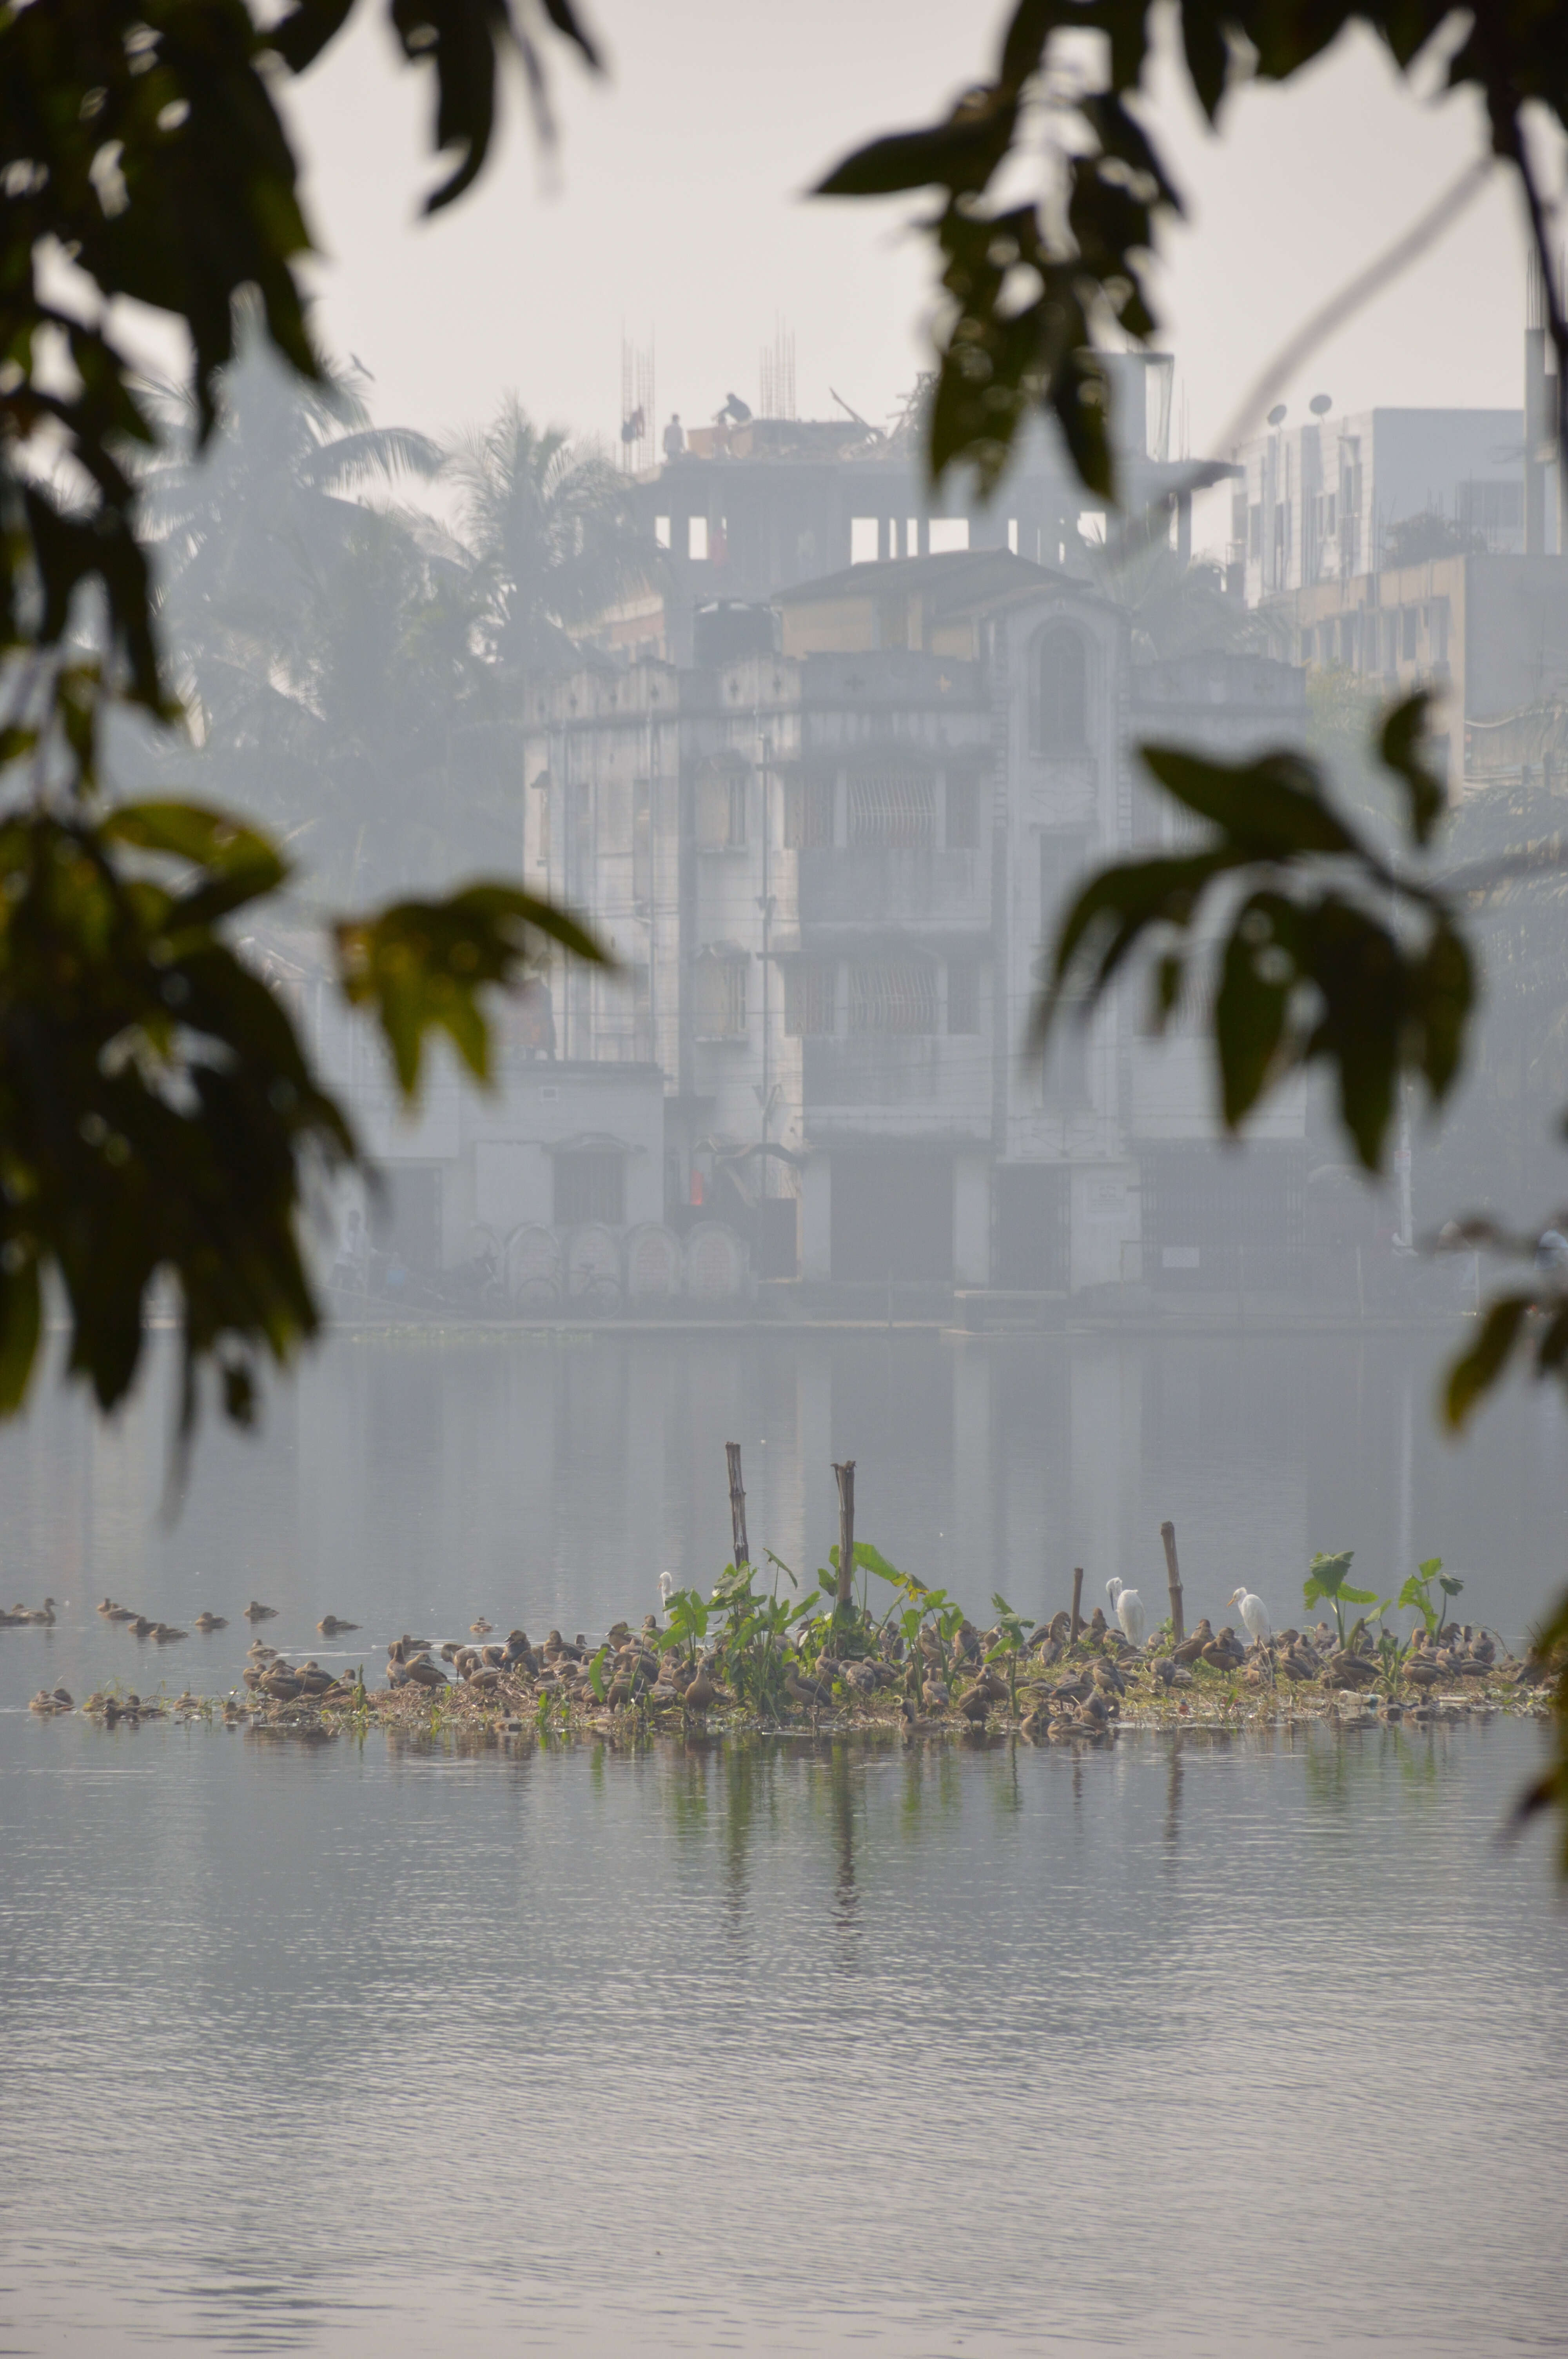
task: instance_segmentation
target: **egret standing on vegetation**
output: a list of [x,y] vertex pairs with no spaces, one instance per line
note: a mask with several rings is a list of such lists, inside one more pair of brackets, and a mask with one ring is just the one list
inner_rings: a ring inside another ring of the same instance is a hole
[[1118,1577],[1113,1577],[1107,1582],[1107,1592],[1122,1631],[1134,1647],[1142,1645],[1146,1625],[1145,1613],[1139,1593],[1123,1585]]
[[1260,1597],[1247,1591],[1244,1585],[1238,1588],[1227,1601],[1228,1604],[1238,1608],[1251,1640],[1255,1643],[1267,1641],[1271,1634],[1271,1621],[1266,1608]]
[[676,1586],[675,1579],[672,1572],[666,1570],[661,1572],[659,1582],[662,1608],[667,1611],[670,1597]]

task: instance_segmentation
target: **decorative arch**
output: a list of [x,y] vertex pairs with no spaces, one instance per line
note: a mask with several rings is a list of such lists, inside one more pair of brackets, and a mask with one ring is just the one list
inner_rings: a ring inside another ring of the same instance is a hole
[[1088,751],[1089,652],[1084,634],[1070,625],[1061,622],[1048,626],[1036,641],[1033,670],[1035,749],[1045,756],[1078,756]]

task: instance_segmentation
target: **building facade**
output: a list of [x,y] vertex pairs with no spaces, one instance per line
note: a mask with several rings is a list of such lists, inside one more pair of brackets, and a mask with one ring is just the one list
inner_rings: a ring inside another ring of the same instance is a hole
[[1379,409],[1279,426],[1244,443],[1236,454],[1240,473],[1232,493],[1231,553],[1250,607],[1312,587],[1377,573],[1389,562],[1393,528],[1419,518],[1436,518],[1451,528],[1455,546],[1502,556],[1526,551],[1526,484],[1523,467],[1523,413],[1520,409]]
[[558,1052],[571,1060],[653,1062],[665,1074],[665,1203],[672,1223],[717,1213],[746,1233],[762,1275],[843,1286],[918,1281],[1029,1295],[1211,1271],[1249,1222],[1287,1251],[1301,1187],[1304,1114],[1296,1093],[1277,1101],[1244,1165],[1216,1158],[1206,1056],[1196,1035],[1151,1042],[1130,991],[1061,1027],[1045,1057],[1029,1045],[1044,935],[1076,882],[1098,862],[1170,829],[1135,763],[1136,737],[1162,733],[1238,756],[1301,733],[1301,673],[1265,658],[1206,658],[1136,669],[1123,613],[1072,577],[1001,549],[860,564],[775,595],[773,613],[730,610],[695,664],[594,662],[535,692],[526,751],[525,868],[530,883],[589,912],[616,952],[618,971],[561,970],[552,978]]

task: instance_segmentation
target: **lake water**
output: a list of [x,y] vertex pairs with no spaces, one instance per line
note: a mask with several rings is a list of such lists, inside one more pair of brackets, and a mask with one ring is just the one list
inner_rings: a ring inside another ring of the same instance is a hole
[[[1413,1553],[1441,1552],[1465,1578],[1465,1611],[1517,1635],[1563,1576],[1563,1448],[1552,1403],[1512,1402],[1456,1452],[1434,1440],[1429,1408],[1437,1338],[988,1339],[738,1332],[730,1337],[339,1337],[276,1402],[258,1442],[206,1433],[178,1523],[162,1523],[163,1389],[107,1433],[57,1395],[1,1441],[5,1593],[62,1600],[54,1631],[0,1631],[0,2351],[772,2352],[1487,2353],[1560,2346],[1568,2130],[1568,1950],[1542,1837],[1505,1847],[1497,1832],[1540,1746],[1531,1723],[1226,1742],[1128,1735],[1107,1753],[768,1743],[456,1752],[371,1737],[311,1747],[199,1726],[104,1731],[26,1713],[38,1684],[227,1687],[251,1634],[237,1614],[252,1593],[280,1608],[266,1634],[289,1650],[354,1660],[402,1626],[596,1625],[654,1603],[659,1570],[705,1578],[729,1549],[722,1441],[745,1444],[752,1541],[815,1569],[833,1536],[832,1457],[857,1456],[863,1535],[980,1605],[1000,1586],[1023,1611],[1063,1603],[1074,1563],[1162,1590],[1158,1521],[1176,1520],[1192,1617],[1246,1579],[1287,1619],[1311,1550],[1347,1544],[1383,1587]],[[232,1627],[152,1656],[92,1611],[103,1591],[183,1624],[209,1603]],[[330,1649],[312,1625],[329,1609],[364,1626]]]

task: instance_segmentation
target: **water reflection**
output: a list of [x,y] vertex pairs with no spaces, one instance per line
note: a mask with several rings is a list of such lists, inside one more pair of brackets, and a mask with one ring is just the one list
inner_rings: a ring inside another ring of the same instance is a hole
[[[1532,1417],[1490,1420],[1463,1453],[1442,1452],[1422,1412],[1429,1371],[1403,1340],[736,1336],[338,1341],[272,1408],[258,1445],[205,1436],[183,1519],[162,1527],[162,1392],[104,1431],[59,1397],[0,1439],[11,1591],[70,1600],[58,1626],[0,1636],[0,2310],[5,2347],[408,2353],[1098,2349],[1487,2353],[1538,2346],[1556,2330],[1556,2201],[1568,2152],[1564,1953],[1539,1841],[1505,1851],[1496,1831],[1535,1756],[1529,1726],[1118,1740],[1107,1748],[827,1741],[472,1744],[427,1731],[332,1739],[28,1720],[38,1685],[232,1685],[250,1636],[236,1609],[253,1593],[279,1607],[275,1643],[333,1664],[369,1659],[395,1629],[600,1625],[653,1602],[661,1568],[701,1575],[729,1551],[723,1441],[743,1441],[752,1532],[809,1577],[833,1538],[832,1458],[858,1457],[862,1528],[899,1561],[977,1600],[1000,1588],[1022,1612],[1065,1602],[1074,1562],[1163,1592],[1158,1522],[1174,1517],[1194,1619],[1242,1581],[1285,1603],[1312,1548],[1355,1544],[1371,1583],[1401,1552],[1443,1552],[1487,1620],[1519,1630],[1554,1582],[1568,1473]],[[230,1629],[156,1655],[92,1612],[104,1590],[185,1626],[208,1603]],[[1409,2071],[1412,1988],[1452,2070]],[[1323,2256],[1362,2250],[1376,2223],[1376,2286]],[[330,1643],[314,1627],[329,1608],[362,1628]]]
[[[1215,1615],[1242,1580],[1289,1620],[1313,1549],[1352,1545],[1368,1584],[1388,1594],[1415,1556],[1440,1552],[1465,1581],[1465,1608],[1517,1637],[1560,1582],[1568,1462],[1529,1406],[1484,1418],[1472,1440],[1444,1445],[1426,1410],[1444,1338],[1336,1335],[968,1339],[780,1332],[708,1338],[630,1334],[335,1339],[273,1403],[259,1442],[205,1434],[185,1513],[171,1531],[159,1522],[168,1393],[159,1375],[115,1428],[95,1428],[77,1397],[47,1392],[26,1424],[0,1433],[12,1588],[64,1598],[80,1624],[104,1589],[185,1627],[204,1604],[230,1614],[230,1630],[153,1662],[121,1634],[96,1632],[91,1671],[233,1677],[250,1633],[233,1616],[253,1593],[282,1609],[276,1639],[342,1660],[403,1625],[463,1629],[481,1609],[501,1626],[598,1625],[654,1603],[661,1569],[703,1579],[730,1553],[723,1442],[743,1442],[753,1548],[770,1545],[810,1582],[835,1538],[834,1457],[858,1459],[860,1526],[895,1560],[979,1604],[997,1588],[1028,1614],[1065,1603],[1074,1563],[1086,1564],[1090,1604],[1112,1572],[1162,1597],[1162,1519],[1177,1524],[1190,1617]],[[362,1625],[352,1639],[319,1643],[314,1625],[328,1609]],[[0,1705],[12,1652],[0,1647]]]
[[[1390,2348],[1351,2273],[1324,2277],[1317,2240],[1379,2220],[1381,2286],[1414,2350],[1489,2353],[1540,2339],[1554,2311],[1554,2190],[1568,2152],[1568,2098],[1555,2063],[1568,2024],[1568,1981],[1537,1848],[1504,1852],[1494,1831],[1535,1749],[1529,1726],[1287,1739],[1123,1736],[1104,1750],[770,1740],[493,1745],[344,1738],[325,1748],[155,1725],[126,1745],[81,1724],[0,1718],[0,1803],[7,1860],[0,2165],[9,2348],[63,2349],[70,2317],[103,2348],[183,2339],[228,2350],[411,2351],[507,2349],[1011,2349],[1133,2343],[1213,2351]],[[1452,2057],[1436,2158],[1426,2077],[1405,2071],[1411,1973]],[[1487,2280],[1479,2289],[1444,2223],[1459,2188]],[[1238,2271],[1231,2241],[1237,2218],[1253,2219],[1269,2267]],[[801,2254],[810,2254],[810,2315],[799,2318]]]

